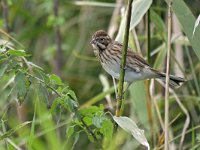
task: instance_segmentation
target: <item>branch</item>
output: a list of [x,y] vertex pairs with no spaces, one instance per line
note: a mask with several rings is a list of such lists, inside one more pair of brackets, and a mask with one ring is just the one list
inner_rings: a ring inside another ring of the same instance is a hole
[[128,9],[126,19],[126,25],[124,37],[122,53],[121,63],[120,74],[118,90],[118,97],[117,101],[116,112],[115,114],[117,117],[121,115],[122,109],[123,93],[123,88],[125,72],[126,58],[128,46],[129,32],[131,18],[132,2],[134,0],[129,0],[128,7]]

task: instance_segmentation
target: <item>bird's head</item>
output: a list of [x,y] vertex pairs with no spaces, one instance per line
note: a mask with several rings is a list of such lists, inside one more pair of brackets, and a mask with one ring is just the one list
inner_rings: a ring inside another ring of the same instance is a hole
[[92,39],[90,43],[92,44],[94,50],[104,51],[107,47],[112,41],[112,40],[108,34],[104,31],[102,30],[98,30],[100,31],[95,32],[92,37]]

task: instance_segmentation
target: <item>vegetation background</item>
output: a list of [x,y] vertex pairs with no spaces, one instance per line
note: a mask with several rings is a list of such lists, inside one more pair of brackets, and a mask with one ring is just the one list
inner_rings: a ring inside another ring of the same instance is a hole
[[[102,68],[94,56],[90,42],[92,34],[99,29],[106,30],[114,39],[117,34],[120,25],[122,8],[127,5],[127,1],[117,0],[82,1],[46,0],[0,0],[0,102],[0,150],[29,149],[41,150],[50,149],[121,149],[146,149],[135,140],[131,135],[120,129],[113,136],[113,125],[110,113],[114,114],[115,100],[112,79]],[[169,123],[170,149],[200,149],[200,102],[200,65],[199,61],[200,57],[200,30],[198,26],[193,36],[192,34],[196,18],[200,13],[200,0],[174,0],[172,33],[171,74],[184,77],[188,80],[185,84],[178,89],[172,90],[169,98],[170,106]],[[140,128],[145,130],[145,135],[152,149],[163,149],[164,89],[158,81],[141,81],[133,84],[125,96],[124,115],[134,120]],[[144,56],[149,56],[147,61],[155,68],[165,72],[165,67],[167,32],[167,3],[163,1],[153,1],[150,8],[149,15],[145,15],[131,32],[129,41],[130,47]],[[149,25],[150,39],[147,35]],[[150,41],[150,48],[146,45]],[[181,9],[184,14],[180,15]]]

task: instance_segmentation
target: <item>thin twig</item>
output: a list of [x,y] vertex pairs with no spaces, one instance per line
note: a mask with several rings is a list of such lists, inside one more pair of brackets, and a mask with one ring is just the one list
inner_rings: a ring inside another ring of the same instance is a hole
[[12,36],[10,35],[5,31],[1,29],[0,28],[0,33],[1,33],[6,36],[10,39],[14,41],[16,43],[22,48],[25,49],[25,46],[17,40]]
[[171,42],[171,27],[172,13],[171,8],[172,4],[172,0],[169,0],[168,7],[168,32],[167,49],[167,61],[166,76],[165,93],[165,145],[164,149],[167,150],[169,149],[169,142],[168,144],[169,138],[169,126],[168,128],[169,120],[169,103],[168,99],[169,95],[169,68],[170,58]]
[[93,137],[96,142],[97,140],[97,138],[93,132],[88,126],[83,119],[78,111],[79,110],[75,110],[76,118],[77,116],[78,120],[80,120],[86,129],[89,134]]
[[176,100],[176,101],[182,110],[185,114],[186,115],[186,119],[182,132],[181,139],[179,145],[179,150],[183,149],[182,148],[183,142],[185,137],[186,131],[189,125],[190,121],[190,117],[188,112],[184,105],[183,105],[177,95],[174,91],[175,90],[170,89],[170,91],[174,96]]
[[62,95],[61,94],[57,92],[58,91],[46,83],[44,82],[46,81],[41,80],[41,79],[30,74],[26,72],[26,76],[27,75],[31,77],[44,84],[56,94],[57,96],[62,97]]
[[[172,95],[173,93],[173,96],[180,107],[186,116],[186,120],[182,131],[181,138],[179,145],[179,150],[183,149],[182,148],[182,145],[185,137],[186,131],[189,125],[190,121],[190,117],[188,112],[184,105],[182,104],[178,96],[172,88],[169,88],[169,91]],[[164,88],[164,84],[160,81],[159,82]],[[173,123],[169,123],[168,127],[171,126],[169,125]],[[171,122],[173,122],[172,120]]]
[[157,114],[158,119],[160,123],[162,129],[164,132],[164,125],[160,110],[159,109],[157,102],[158,104],[158,102],[155,97],[155,94],[152,92],[156,90],[154,89],[155,85],[155,80],[153,80],[150,85],[150,91],[151,89],[150,94],[153,102],[154,108],[155,106],[155,111]]
[[[187,134],[191,132],[200,128],[200,125],[196,126],[186,131],[185,134]],[[179,135],[170,140],[169,143],[170,143],[182,137],[182,134],[179,134]],[[155,149],[153,150],[158,150],[163,149],[164,146],[162,145],[158,147],[153,148]]]

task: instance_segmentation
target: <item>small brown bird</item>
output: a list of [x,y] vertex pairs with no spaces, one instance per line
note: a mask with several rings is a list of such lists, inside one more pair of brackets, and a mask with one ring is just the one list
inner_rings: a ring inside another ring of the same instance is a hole
[[[95,56],[97,57],[105,71],[110,74],[113,78],[118,79],[119,79],[120,73],[120,68],[122,53],[122,44],[116,41],[112,40],[108,34],[104,31],[102,30],[98,30],[100,31],[95,32],[90,43],[91,43],[94,51]],[[125,73],[124,82],[128,82],[129,86],[132,82],[139,80],[142,80],[156,78],[160,79],[165,82],[165,78],[166,74],[158,71],[150,67],[144,59],[136,53],[130,48],[128,48],[126,59]],[[170,75],[170,79],[169,82],[170,86],[175,87],[179,87],[180,83],[185,81],[183,78]]]

